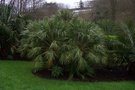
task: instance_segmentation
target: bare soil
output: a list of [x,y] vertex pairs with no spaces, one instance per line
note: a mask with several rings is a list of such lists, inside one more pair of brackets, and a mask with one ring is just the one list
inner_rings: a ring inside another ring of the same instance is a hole
[[[88,77],[82,80],[80,77],[74,76],[75,77],[71,80],[76,81],[93,81],[91,82],[100,81],[126,81],[135,80],[135,73],[134,72],[130,73],[132,72],[123,71],[111,70],[104,70],[100,71],[102,70],[98,70],[94,73],[96,74],[92,77]],[[51,71],[47,70],[41,70],[35,73],[33,71],[33,74],[38,76],[42,78],[54,79],[63,80],[68,80],[68,74],[64,73],[64,75],[59,77],[60,78],[53,78],[51,75]]]

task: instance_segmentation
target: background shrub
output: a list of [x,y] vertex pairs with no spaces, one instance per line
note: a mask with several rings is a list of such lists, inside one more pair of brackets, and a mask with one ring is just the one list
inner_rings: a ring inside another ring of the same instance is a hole
[[115,69],[127,71],[129,70],[131,63],[135,62],[134,61],[134,46],[135,48],[134,44],[135,30],[135,26],[133,22],[132,21],[128,21],[123,23],[119,23],[119,24],[115,22],[108,20],[101,20],[96,23],[103,29],[101,30],[104,30],[106,37],[105,44],[107,48],[108,52],[107,51],[108,55],[108,67],[112,67],[110,68]]
[[14,8],[9,5],[5,5],[1,4],[0,7],[0,59],[18,59],[15,57],[19,57],[19,55],[17,51],[17,50],[19,43],[21,37],[20,34],[25,28],[27,24],[27,21],[26,23],[27,19],[26,21],[22,16],[18,15],[15,16],[13,12],[12,12]]

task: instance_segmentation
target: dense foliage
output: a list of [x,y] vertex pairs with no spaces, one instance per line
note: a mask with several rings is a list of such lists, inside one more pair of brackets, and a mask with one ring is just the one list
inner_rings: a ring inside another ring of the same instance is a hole
[[7,59],[5,58],[12,59],[13,57],[13,53],[15,53],[18,46],[19,41],[20,37],[20,34],[23,29],[24,31],[24,27],[26,26],[26,23],[24,19],[23,20],[21,16],[14,16],[14,13],[12,12],[13,8],[9,5],[0,5],[0,59]]
[[77,17],[73,16],[75,15],[66,11],[61,11],[60,13],[55,16],[49,19],[46,19],[42,21],[37,21],[30,23],[30,24],[27,29],[22,34],[23,39],[22,37],[20,48],[19,48],[23,55],[27,55],[29,57],[33,57],[33,58],[35,62],[35,66],[42,68],[45,68],[52,71],[52,76],[57,77],[64,74],[64,72],[69,74],[69,79],[70,79],[75,75],[80,76],[84,79],[84,76],[91,76],[93,72],[93,69],[101,66],[106,63],[107,56],[106,56],[104,44],[104,35],[100,28],[96,25],[90,22],[87,22],[82,20]]
[[43,69],[51,72],[51,76],[57,78],[61,76],[68,76],[69,79],[72,79],[74,77],[78,77],[83,79],[86,77],[92,77],[94,74],[94,70],[101,70],[106,69],[111,71],[112,70],[125,71],[134,70],[132,67],[135,62],[135,24],[130,21],[123,23],[118,23],[113,21],[107,20],[101,20],[94,22],[86,21],[78,17],[74,14],[66,10],[61,11],[57,14],[49,18],[45,18],[44,20],[34,21],[30,22],[27,27],[28,22],[27,16],[24,18],[20,15],[15,15],[13,11],[13,7],[9,5],[0,5],[0,59],[12,59],[21,55],[34,60],[35,68],[35,72]]
[[100,20],[102,21],[98,21],[97,23],[101,29],[102,28],[104,30],[106,37],[105,45],[106,45],[108,52],[107,52],[109,57],[108,60],[109,64],[108,62],[108,67],[115,69],[124,70],[124,69],[128,71],[130,68],[132,63],[135,62],[134,58],[135,56],[135,48],[134,44],[135,40],[134,41],[135,37],[135,26],[133,22],[132,21],[128,21],[124,23],[119,24],[115,22],[108,20]]

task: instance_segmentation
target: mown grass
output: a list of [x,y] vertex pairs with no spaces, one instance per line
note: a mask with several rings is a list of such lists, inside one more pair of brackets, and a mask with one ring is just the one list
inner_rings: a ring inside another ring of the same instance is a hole
[[41,78],[38,77],[33,75],[31,72],[32,68],[32,64],[31,62],[21,61],[0,61],[0,90],[135,90],[135,81],[130,81],[112,82],[80,82],[68,81],[52,80]]

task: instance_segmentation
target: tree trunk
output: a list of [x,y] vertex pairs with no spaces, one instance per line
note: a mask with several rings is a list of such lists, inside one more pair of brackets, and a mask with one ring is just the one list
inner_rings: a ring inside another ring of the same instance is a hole
[[117,0],[110,0],[110,4],[111,14],[111,19],[115,21],[116,17],[116,12]]

